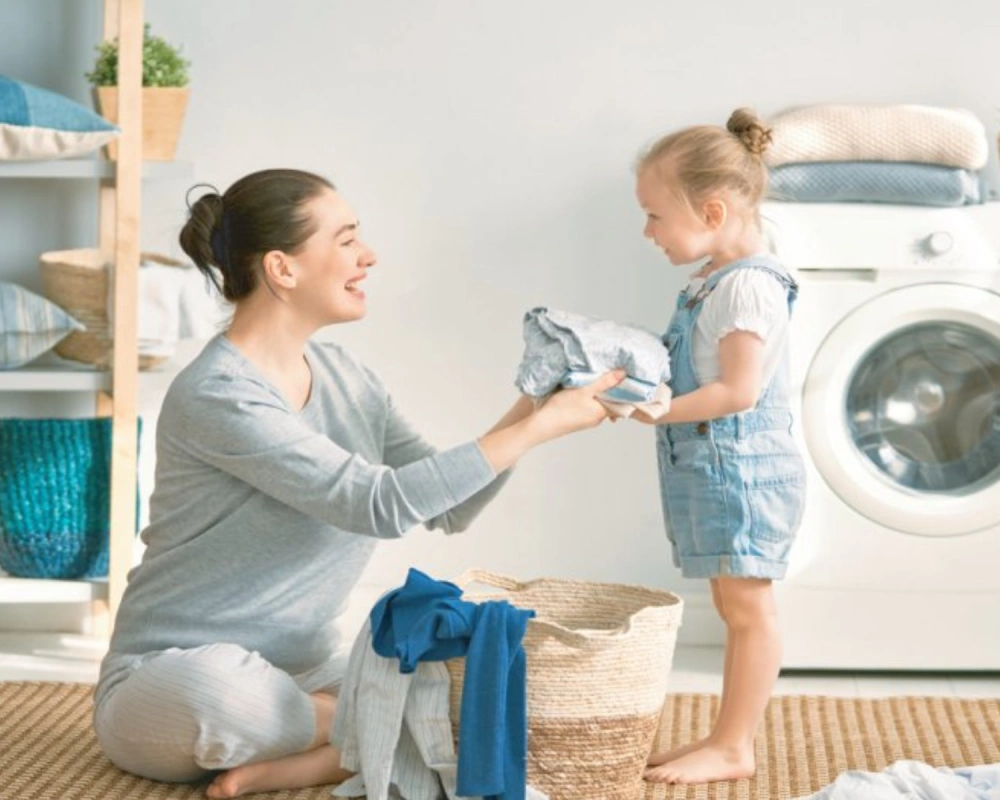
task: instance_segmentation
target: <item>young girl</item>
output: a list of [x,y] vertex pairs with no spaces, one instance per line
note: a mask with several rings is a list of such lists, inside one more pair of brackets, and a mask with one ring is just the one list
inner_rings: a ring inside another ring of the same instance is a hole
[[781,656],[772,581],[785,575],[789,549],[802,515],[805,483],[804,465],[792,436],[787,359],[789,314],[798,288],[787,272],[767,253],[758,213],[768,174],[761,158],[771,134],[749,109],[733,112],[725,128],[698,125],[661,138],[640,160],[637,171],[637,197],[647,217],[644,232],[675,265],[699,264],[688,287],[680,294],[665,340],[671,357],[673,401],[670,411],[659,418],[633,417],[655,425],[663,510],[674,559],[685,577],[709,578],[715,605],[727,629],[723,690],[716,726],[706,739],[678,750],[652,755],[646,775],[649,781],[692,783],[750,777],[755,771],[753,740],[778,674]]

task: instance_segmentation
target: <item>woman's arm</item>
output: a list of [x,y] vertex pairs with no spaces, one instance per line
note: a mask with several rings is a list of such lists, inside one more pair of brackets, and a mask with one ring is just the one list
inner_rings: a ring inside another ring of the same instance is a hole
[[[396,468],[438,452],[399,411],[390,396],[383,457],[386,464]],[[463,532],[503,488],[510,476],[511,468],[500,473],[484,487],[464,501],[425,521],[425,528],[441,530],[447,534]],[[490,430],[489,434],[500,431],[524,419],[534,411],[534,402],[529,398],[521,396]]]
[[672,424],[711,420],[751,409],[756,405],[762,388],[764,343],[756,334],[744,331],[734,331],[719,341],[720,378],[692,392],[672,398],[670,410],[666,414],[654,419],[640,412],[633,414],[631,418],[651,425]]
[[[369,463],[361,454],[344,449],[324,434],[309,427],[275,393],[253,381],[222,374],[200,382],[196,390],[176,397],[161,415],[159,445],[176,448],[205,464],[227,473],[283,503],[340,529],[380,538],[393,538],[460,505],[492,482],[531,447],[570,432],[599,424],[608,414],[594,396],[622,379],[609,374],[588,387],[559,392],[540,409],[499,430],[495,427],[480,439],[395,466]],[[514,417],[527,410],[522,404]]]

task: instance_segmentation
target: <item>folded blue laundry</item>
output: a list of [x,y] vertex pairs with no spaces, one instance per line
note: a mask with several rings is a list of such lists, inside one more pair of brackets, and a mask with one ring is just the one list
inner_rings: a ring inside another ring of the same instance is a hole
[[[657,386],[631,377],[626,377],[621,383],[602,393],[602,397],[615,402],[628,403],[637,403],[648,402],[656,391]],[[601,373],[588,371],[572,370],[567,372],[559,384],[566,388],[575,388],[587,385],[591,383],[601,376]]]
[[669,381],[670,369],[667,351],[660,337],[640,328],[539,306],[525,314],[523,326],[525,349],[515,382],[521,392],[532,397],[544,397],[559,387],[583,385],[610,370],[620,368],[625,370],[627,378],[617,389],[604,393],[607,399],[622,402],[646,402],[652,400],[658,386]]
[[852,162],[789,163],[772,169],[769,178],[769,195],[770,199],[798,202],[863,202],[908,204],[938,206],[958,206],[984,202],[985,194],[982,176],[977,172],[938,165],[898,162]]

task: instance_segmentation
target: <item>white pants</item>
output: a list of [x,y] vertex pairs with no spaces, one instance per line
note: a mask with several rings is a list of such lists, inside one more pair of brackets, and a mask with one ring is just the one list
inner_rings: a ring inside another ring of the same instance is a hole
[[169,782],[191,782],[206,779],[211,772],[303,752],[313,740],[316,732],[315,709],[310,693],[324,691],[336,695],[346,664],[336,661],[296,677],[276,668],[256,653],[232,644],[213,644],[185,650],[173,648],[138,658],[127,670],[127,674],[103,694],[94,712],[94,730],[105,754],[118,768],[150,779]]

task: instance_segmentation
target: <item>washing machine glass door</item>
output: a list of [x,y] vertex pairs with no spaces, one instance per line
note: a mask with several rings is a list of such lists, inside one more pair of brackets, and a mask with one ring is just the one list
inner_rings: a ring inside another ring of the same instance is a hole
[[888,291],[851,312],[826,338],[811,364],[803,389],[803,426],[810,452],[821,474],[844,501],[875,522],[907,533],[940,536],[965,534],[1000,524],[1000,296],[979,288],[955,284],[925,284]]

